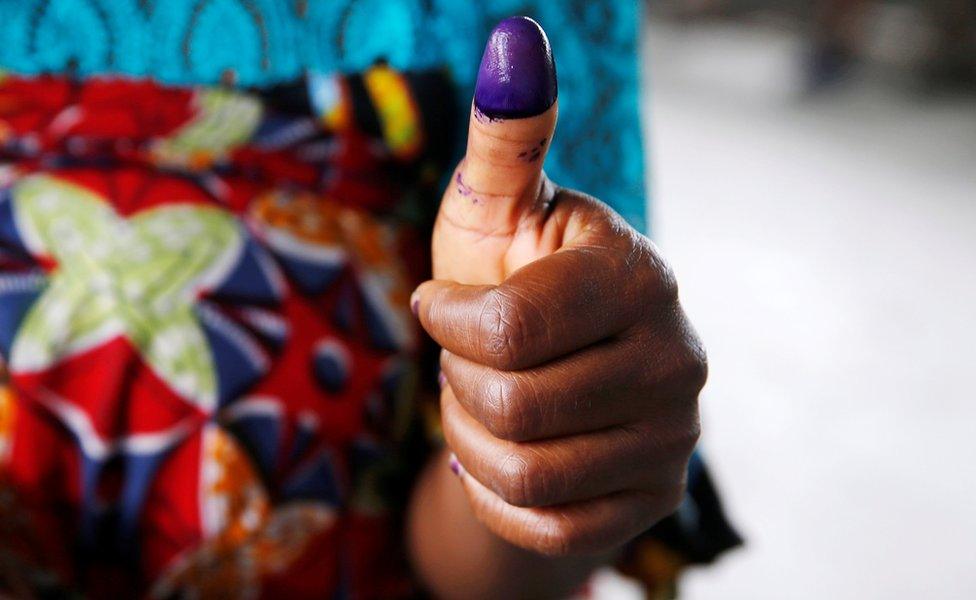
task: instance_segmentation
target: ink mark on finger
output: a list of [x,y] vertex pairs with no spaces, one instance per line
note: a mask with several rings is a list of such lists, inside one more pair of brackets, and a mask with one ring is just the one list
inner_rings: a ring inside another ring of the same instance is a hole
[[469,196],[473,193],[471,188],[465,184],[463,180],[461,171],[459,169],[455,179],[458,193],[464,196]]
[[539,160],[541,156],[541,148],[537,147],[532,148],[532,149],[522,152],[517,157],[524,162],[533,163]]
[[457,192],[462,196],[470,198],[472,204],[479,205],[481,201],[474,195],[473,189],[463,181],[462,172],[459,167],[455,177],[456,187]]

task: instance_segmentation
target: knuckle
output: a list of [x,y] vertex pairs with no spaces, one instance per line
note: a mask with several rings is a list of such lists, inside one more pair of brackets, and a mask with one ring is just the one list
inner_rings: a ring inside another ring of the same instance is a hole
[[662,464],[675,465],[681,474],[685,472],[688,461],[697,447],[700,437],[700,426],[696,418],[693,422],[677,428],[660,443],[659,451]]
[[701,434],[700,421],[696,416],[688,422],[681,425],[675,426],[671,434],[667,436],[662,449],[662,458],[672,458],[684,464],[692,454],[697,446]]
[[502,375],[493,378],[484,385],[486,419],[484,425],[496,438],[517,442],[524,441],[531,437],[536,427],[536,420],[532,414],[530,395],[526,384],[511,376]]
[[706,354],[700,343],[691,343],[688,347],[686,354],[681,360],[677,369],[677,378],[684,383],[688,390],[696,394],[704,388],[708,378],[708,363]]
[[660,519],[673,514],[679,509],[684,500],[685,496],[686,485],[684,481],[663,493],[658,497],[659,503],[659,507],[657,513]]
[[637,499],[640,503],[639,514],[637,518],[639,522],[637,529],[641,531],[645,531],[662,520],[674,514],[680,509],[686,498],[686,478],[681,477],[669,485],[661,486],[654,486],[638,493]]
[[564,513],[552,513],[541,519],[537,527],[535,538],[536,550],[542,554],[555,557],[562,556],[569,556],[580,553],[586,549],[584,531],[574,518]]
[[681,414],[662,421],[647,422],[630,428],[634,453],[643,456],[647,465],[655,465],[644,473],[649,475],[653,474],[655,479],[665,475],[670,479],[676,479],[684,475],[688,461],[696,448],[700,437],[700,422],[697,416],[697,410],[690,418],[683,408]]
[[656,288],[660,297],[669,302],[677,302],[679,297],[679,288],[676,275],[671,267],[662,259],[658,259],[659,268],[656,285]]
[[690,457],[699,443],[701,436],[701,427],[700,420],[696,416],[684,433],[682,437],[681,447],[683,454]]
[[699,391],[703,388],[708,379],[709,369],[707,352],[702,341],[689,323],[686,327],[687,331],[687,347],[689,351],[687,361],[689,364],[691,378],[696,385]]
[[673,397],[697,396],[706,385],[709,373],[708,360],[703,345],[688,325],[678,324],[677,339],[669,345],[661,358],[651,360],[647,373],[650,379],[646,384]]
[[645,526],[651,526],[676,513],[681,507],[685,499],[686,486],[683,482],[674,486],[645,493],[643,504],[643,519]]
[[679,295],[679,290],[676,276],[672,268],[652,243],[641,235],[638,240],[633,244],[631,252],[627,254],[628,272],[644,274],[643,282],[645,289],[650,293],[646,295],[655,304],[668,304],[677,302]]
[[499,467],[500,478],[494,490],[502,500],[513,506],[520,507],[533,507],[543,505],[546,501],[549,490],[547,471],[539,458],[534,454],[519,450],[512,450],[502,461]]
[[482,307],[479,322],[479,344],[484,354],[484,359],[488,365],[501,370],[513,370],[518,368],[526,339],[524,320],[520,301],[511,294],[496,288],[489,293]]

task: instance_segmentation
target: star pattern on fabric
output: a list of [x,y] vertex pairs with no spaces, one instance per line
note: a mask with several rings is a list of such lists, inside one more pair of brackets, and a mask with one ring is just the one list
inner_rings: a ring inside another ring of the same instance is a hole
[[[163,451],[268,369],[269,358],[262,346],[206,299],[225,293],[273,303],[282,293],[280,277],[270,258],[260,250],[232,214],[212,205],[188,202],[150,206],[124,218],[97,192],[72,182],[44,175],[23,178],[0,196],[0,214],[5,245],[45,267],[46,276],[5,275],[0,285],[13,292],[34,290],[34,297],[26,297],[15,336],[4,347],[14,379],[69,427],[87,458],[101,462],[117,451],[146,455]],[[137,390],[121,396],[135,399],[118,404],[119,393],[105,387],[107,381]],[[10,313],[11,294],[6,295],[4,309]]]
[[188,401],[208,413],[215,407],[216,380],[205,337],[192,306],[198,291],[211,286],[226,271],[241,242],[239,230],[233,218],[218,210],[202,206],[172,205],[144,211],[127,220],[118,216],[109,204],[81,187],[42,176],[25,179],[15,190],[12,198],[26,244],[33,255],[48,257],[58,265],[49,276],[48,285],[22,323],[11,352],[10,365],[14,371],[38,371],[51,366],[56,361],[122,334],[137,348],[146,362]]

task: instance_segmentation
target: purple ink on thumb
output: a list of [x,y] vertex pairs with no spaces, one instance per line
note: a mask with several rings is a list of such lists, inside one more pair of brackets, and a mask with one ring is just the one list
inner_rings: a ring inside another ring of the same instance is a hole
[[547,36],[538,23],[527,17],[511,17],[499,23],[492,32],[485,49],[477,79],[474,102],[477,109],[489,118],[504,119],[532,117],[542,113],[554,104],[558,93],[555,66]]

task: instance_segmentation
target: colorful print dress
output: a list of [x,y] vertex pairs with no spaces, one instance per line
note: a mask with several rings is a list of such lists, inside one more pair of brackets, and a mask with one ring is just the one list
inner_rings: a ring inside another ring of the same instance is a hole
[[[562,121],[548,168],[554,178],[605,198],[639,227],[643,224],[642,174],[634,63],[636,9],[628,2],[503,2],[486,9],[473,3],[401,0],[287,1],[1,0],[0,94],[0,592],[20,597],[321,597],[392,598],[418,595],[402,552],[401,519],[412,481],[436,442],[437,415],[422,401],[425,383],[435,380],[429,348],[408,311],[407,296],[427,276],[429,229],[445,168],[453,161],[482,41],[496,19],[514,13],[533,13],[548,29],[560,61]],[[704,465],[695,457],[685,506],[626,551],[621,569],[644,580],[654,594],[670,595],[676,574],[687,563],[708,561],[740,540],[726,522]],[[587,70],[602,72],[606,86],[591,86]]]
[[[401,209],[402,187],[423,163],[419,112],[407,77],[378,66],[359,77],[316,78],[315,86],[334,90],[333,103],[305,114],[277,109],[258,95],[223,89],[165,88],[149,81],[3,77],[0,81],[0,150],[5,160],[0,191],[0,342],[9,384],[0,396],[0,508],[1,580],[12,589],[65,590],[77,585],[99,597],[140,589],[160,597],[192,591],[207,597],[218,591],[306,594],[353,584],[362,596],[394,595],[375,574],[391,572],[390,497],[382,490],[397,457],[390,451],[409,431],[419,339],[406,302],[426,263],[416,228],[393,212]],[[374,135],[358,123],[370,119],[380,126]],[[354,86],[364,93],[363,104],[354,104]]]

